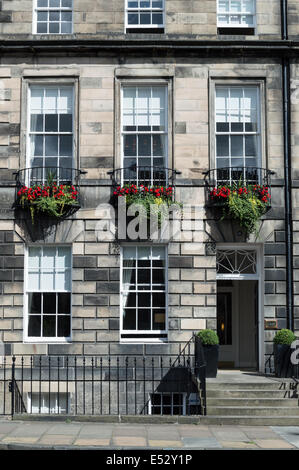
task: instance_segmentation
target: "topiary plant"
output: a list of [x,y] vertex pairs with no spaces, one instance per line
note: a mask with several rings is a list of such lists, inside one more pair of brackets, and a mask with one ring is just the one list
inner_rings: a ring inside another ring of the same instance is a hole
[[208,329],[204,330],[202,330],[197,333],[197,334],[201,340],[202,344],[205,345],[218,345],[219,343],[219,339],[217,334],[214,330]]
[[277,332],[274,338],[274,344],[280,344],[291,345],[293,341],[297,340],[295,335],[291,330],[285,329],[281,329],[281,330]]

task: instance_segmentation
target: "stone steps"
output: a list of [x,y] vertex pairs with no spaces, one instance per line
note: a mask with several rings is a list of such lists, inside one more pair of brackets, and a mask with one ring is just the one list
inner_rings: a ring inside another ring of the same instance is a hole
[[223,391],[217,390],[213,390],[207,389],[207,396],[210,398],[258,398],[256,399],[263,398],[292,398],[294,392],[291,390],[265,390],[267,389],[261,390],[224,390]]
[[235,406],[208,406],[208,414],[215,416],[271,416],[269,417],[283,416],[287,417],[288,416],[294,417],[298,416],[299,420],[299,406],[295,407],[281,407],[281,408],[261,406],[245,406],[241,407]]
[[207,398],[207,404],[209,407],[218,406],[237,406],[258,407],[262,406],[269,407],[288,407],[299,408],[296,400],[289,398],[268,398],[270,397],[262,398],[247,398],[249,397],[241,398],[229,398],[218,397],[214,398]]
[[291,381],[268,380],[258,382],[252,381],[245,382],[246,381],[219,382],[207,381],[207,416],[200,417],[200,424],[245,425],[295,426],[299,425],[299,402],[295,392],[292,387],[293,385]]

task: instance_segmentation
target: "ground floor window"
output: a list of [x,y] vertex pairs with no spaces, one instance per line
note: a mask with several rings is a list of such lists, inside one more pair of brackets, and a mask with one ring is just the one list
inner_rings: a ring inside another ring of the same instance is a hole
[[186,415],[186,393],[152,393],[150,399],[149,414],[156,415]]
[[58,393],[60,394],[54,392],[50,393],[44,392],[40,393],[36,392],[37,393],[28,393],[27,400],[27,412],[34,414],[65,414],[69,412],[69,393]]
[[71,247],[67,246],[33,246],[28,248],[27,253],[25,283],[25,303],[26,339],[33,342],[45,340],[44,341],[70,340],[71,334]]
[[121,285],[121,339],[167,339],[167,313],[166,308],[167,304],[166,299],[167,291],[166,286],[167,260],[166,247],[162,246],[127,246],[122,248]]

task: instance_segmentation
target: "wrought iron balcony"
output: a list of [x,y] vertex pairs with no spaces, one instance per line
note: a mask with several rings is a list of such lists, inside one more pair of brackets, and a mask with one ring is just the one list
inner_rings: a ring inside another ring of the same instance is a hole
[[212,169],[203,173],[205,175],[206,201],[206,206],[214,206],[210,197],[210,193],[214,188],[227,187],[231,188],[246,187],[246,188],[258,186],[267,188],[269,195],[271,192],[271,176],[275,174],[275,172],[264,168],[254,167],[224,167],[222,168]]
[[176,179],[176,175],[180,174],[180,172],[176,170],[163,167],[147,166],[143,166],[131,165],[133,166],[116,169],[110,173],[112,176],[112,182],[113,186],[122,186],[134,184],[138,186],[156,187],[175,186]]

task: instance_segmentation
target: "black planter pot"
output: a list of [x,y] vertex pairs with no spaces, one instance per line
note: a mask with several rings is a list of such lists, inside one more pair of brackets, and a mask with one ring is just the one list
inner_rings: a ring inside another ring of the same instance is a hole
[[219,345],[203,345],[204,354],[206,363],[206,377],[209,378],[216,378],[217,374],[218,367],[219,347]]
[[291,355],[292,351],[290,346],[285,344],[274,344],[274,358],[275,376],[282,378],[287,378],[292,377],[293,373],[293,367],[290,360]]

